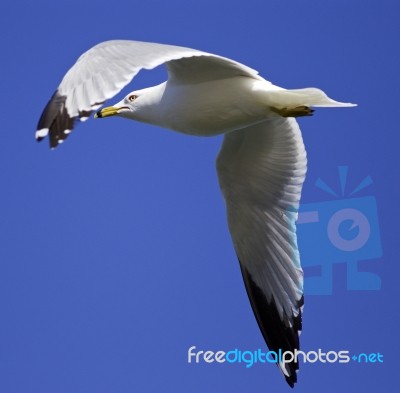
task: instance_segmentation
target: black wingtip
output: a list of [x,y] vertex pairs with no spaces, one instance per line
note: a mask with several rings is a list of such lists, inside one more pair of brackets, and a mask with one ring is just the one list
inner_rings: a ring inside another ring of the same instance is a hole
[[287,377],[285,376],[286,381],[291,388],[294,388],[295,384],[297,381],[298,380],[294,381],[291,377]]
[[40,142],[48,135],[50,142],[50,147],[53,148],[57,147],[60,142],[67,138],[74,125],[74,118],[70,117],[65,106],[66,98],[57,91],[52,96],[44,109],[37,125],[36,140]]
[[[301,308],[304,304],[304,297],[303,295],[297,304],[299,311],[298,316],[292,316],[286,320],[282,320],[273,297],[269,302],[263,292],[254,281],[248,271],[240,264],[247,293],[249,297],[252,308],[258,324],[265,341],[269,349],[278,353],[280,349],[282,352],[289,351],[294,353],[295,349],[299,350],[299,333],[302,328],[302,319]],[[282,366],[278,365],[282,372],[288,384],[292,389],[297,381],[297,372],[299,369],[299,365],[297,361],[293,361],[285,364],[285,373],[282,369]]]
[[57,90],[50,99],[43,111],[38,123],[36,134],[36,140],[40,142],[48,135],[50,143],[50,147],[54,149],[65,140],[66,140],[74,128],[77,119],[83,121],[87,119],[93,111],[89,110],[80,110],[77,116],[70,116],[66,107],[66,96],[61,95]]

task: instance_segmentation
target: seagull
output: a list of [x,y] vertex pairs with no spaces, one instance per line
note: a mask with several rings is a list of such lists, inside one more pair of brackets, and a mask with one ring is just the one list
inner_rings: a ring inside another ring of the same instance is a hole
[[[41,141],[48,135],[51,148],[55,148],[67,139],[78,121],[86,121],[95,110],[95,118],[118,116],[162,127],[182,133],[197,136],[212,136],[224,134],[223,144],[216,161],[219,183],[226,205],[228,224],[248,296],[259,327],[268,348],[275,353],[298,350],[302,326],[303,294],[303,278],[296,236],[296,222],[301,192],[307,169],[307,156],[296,117],[311,116],[315,107],[349,107],[355,105],[332,100],[318,88],[286,89],[274,85],[260,76],[255,70],[228,58],[184,47],[127,40],[113,40],[100,43],[83,54],[66,74],[41,115],[36,132],[36,140]],[[132,92],[115,105],[98,110],[102,105],[128,85],[141,69],[152,69],[163,64],[167,68],[168,80],[158,85]],[[293,387],[297,380],[298,363],[295,359],[287,362],[277,360],[277,364],[288,384]]]

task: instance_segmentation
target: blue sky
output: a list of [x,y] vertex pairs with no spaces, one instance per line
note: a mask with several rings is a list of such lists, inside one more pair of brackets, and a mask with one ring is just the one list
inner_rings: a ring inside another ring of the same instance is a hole
[[[42,110],[66,71],[82,52],[105,39],[135,39],[186,46],[227,56],[255,68],[267,79],[286,88],[321,87],[334,99],[359,103],[357,108],[317,110],[314,117],[300,120],[310,163],[302,200],[305,209],[319,209],[322,216],[344,208],[362,211],[370,223],[371,241],[358,253],[336,253],[314,241],[306,226],[301,231],[300,252],[307,256],[306,284],[328,266],[327,280],[332,292],[324,296],[322,283],[306,297],[302,350],[349,350],[352,354],[381,352],[384,363],[302,364],[296,392],[394,391],[398,341],[398,262],[397,247],[399,210],[398,203],[398,71],[399,7],[395,1],[227,1],[109,2],[102,1],[10,2],[3,4],[0,19],[2,46],[0,176],[2,186],[0,232],[0,391],[10,393],[153,392],[290,391],[275,366],[255,365],[247,370],[243,364],[187,364],[187,349],[193,345],[202,350],[252,350],[265,347],[249,304],[228,231],[214,163],[222,138],[204,139],[180,135],[158,128],[116,118],[85,122],[58,150],[50,151],[46,142],[36,144],[33,133]],[[144,72],[110,104],[130,91],[163,81],[165,71]],[[339,233],[350,242],[363,230],[344,226]],[[348,285],[351,266],[370,274],[365,282],[358,276]],[[319,177],[337,193],[336,197],[314,186]],[[374,182],[354,195],[349,194],[368,175]],[[338,167],[348,167],[346,186],[342,194]],[[325,220],[316,233],[327,231]]]

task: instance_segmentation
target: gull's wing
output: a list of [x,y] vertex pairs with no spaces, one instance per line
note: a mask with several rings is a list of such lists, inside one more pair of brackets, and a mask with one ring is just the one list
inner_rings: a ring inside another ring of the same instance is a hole
[[[299,335],[302,324],[301,312],[303,304],[303,277],[297,245],[295,224],[302,186],[306,175],[307,160],[300,130],[296,121],[292,118],[281,118],[277,117],[249,127],[225,135],[223,144],[217,160],[217,167],[220,185],[226,202],[229,228],[240,264],[246,288],[257,321],[267,345],[271,351],[292,351],[299,348]],[[278,364],[288,383],[293,386],[297,379],[296,374],[299,364],[292,362],[285,364]]]
[[77,119],[83,121],[87,119],[93,110],[97,110],[106,100],[111,98],[130,82],[141,69],[151,69],[162,64],[166,63],[170,80],[177,82],[190,83],[242,75],[260,79],[257,72],[246,66],[226,58],[189,48],[144,42],[120,40],[102,42],[83,54],[66,74],[58,88],[45,108],[39,121],[35,137],[40,141],[50,133],[50,147],[55,147],[65,139],[72,130]]

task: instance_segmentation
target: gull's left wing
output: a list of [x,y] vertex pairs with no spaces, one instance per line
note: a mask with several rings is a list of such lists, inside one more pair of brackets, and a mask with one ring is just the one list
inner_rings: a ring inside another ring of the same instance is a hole
[[[303,289],[303,277],[297,244],[295,224],[302,186],[305,178],[307,163],[306,154],[300,130],[296,121],[292,118],[276,117],[263,122],[225,135],[223,144],[217,160],[217,168],[220,184],[226,203],[229,227],[242,272],[247,292],[258,324],[269,349],[276,352],[294,351],[299,348],[299,335],[302,323]],[[297,380],[298,363],[293,362],[277,364],[292,388]]]
[[84,121],[107,100],[115,95],[132,80],[141,69],[152,69],[165,63],[169,74],[169,79],[175,82],[192,83],[208,80],[212,80],[240,75],[261,79],[256,71],[242,64],[230,59],[197,50],[184,47],[144,42],[124,40],[114,40],[103,42],[86,51],[68,71],[45,108],[38,123],[36,134],[36,138],[39,142],[49,134],[51,147],[56,147],[68,137],[74,127],[76,120]]

